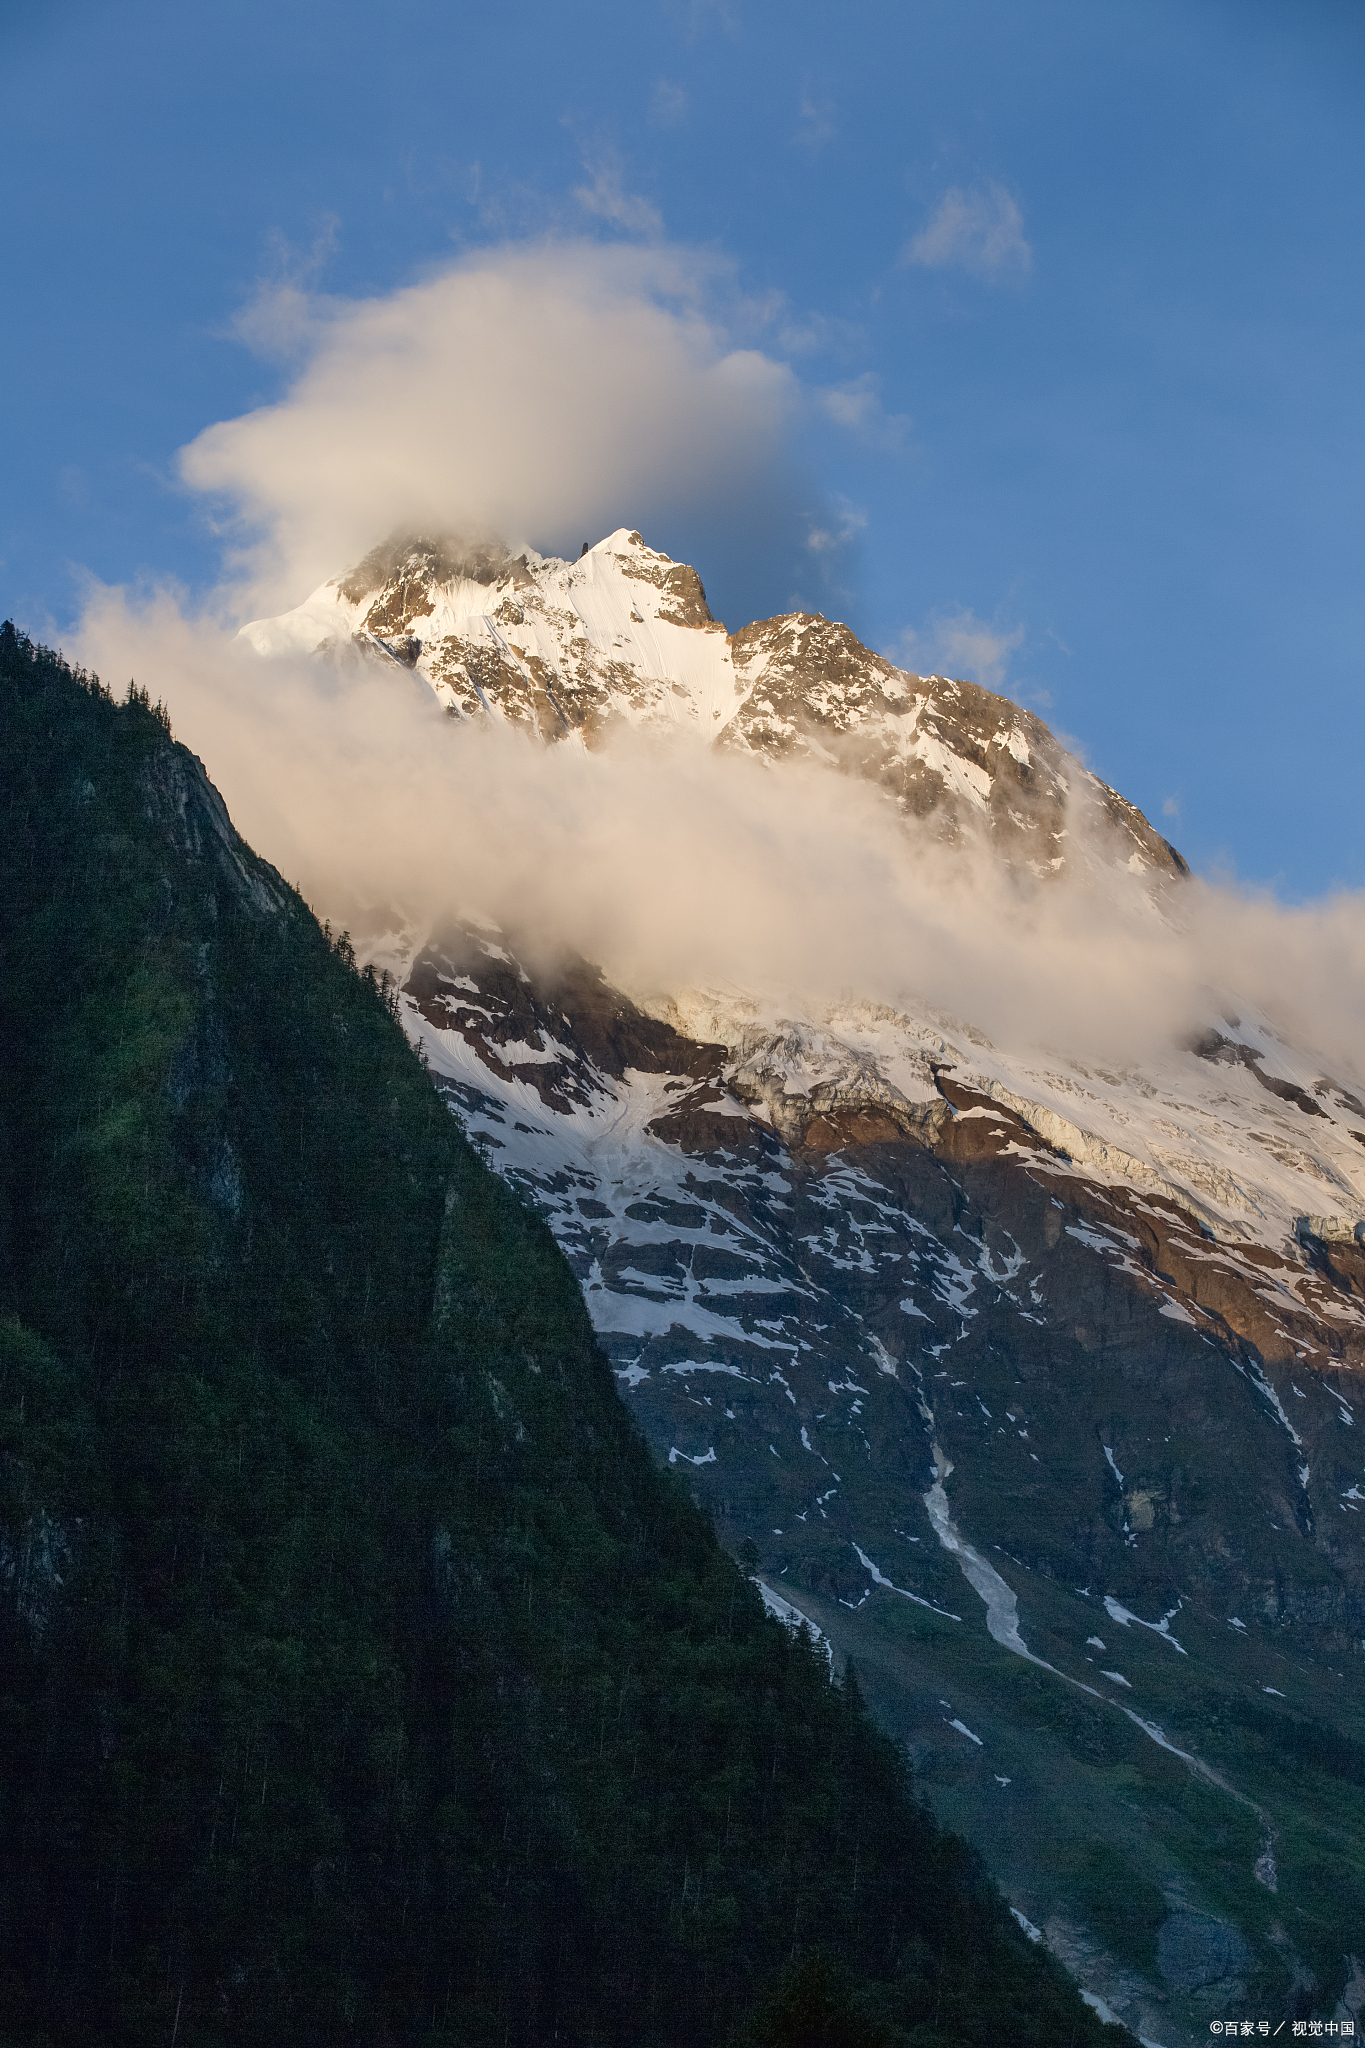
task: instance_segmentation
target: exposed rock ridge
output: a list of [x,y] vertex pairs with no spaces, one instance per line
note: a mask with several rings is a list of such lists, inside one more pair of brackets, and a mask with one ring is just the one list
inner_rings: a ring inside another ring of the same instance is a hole
[[1082,768],[1035,715],[975,683],[910,674],[865,648],[846,626],[799,612],[746,626],[729,644],[746,695],[722,743],[776,758],[803,756],[826,759],[885,787],[903,810],[939,823],[946,837],[957,839],[974,825],[986,826],[999,853],[1043,876],[1065,865],[1069,842],[1083,832],[1130,842],[1129,861],[1172,876],[1188,874],[1184,860],[1129,802]]
[[1087,771],[1032,713],[973,683],[905,672],[864,646],[847,626],[804,612],[756,622],[731,635],[712,617],[698,572],[648,547],[637,532],[620,529],[572,562],[449,538],[397,538],[376,549],[347,576],[321,587],[296,612],[243,629],[260,652],[359,653],[417,668],[453,717],[505,721],[555,744],[571,738],[595,747],[618,722],[658,732],[680,731],[769,760],[808,758],[871,782],[951,844],[985,835],[997,856],[1043,877],[1058,874],[1077,858],[1101,858],[1167,879],[1188,873],[1182,858],[1133,806]]

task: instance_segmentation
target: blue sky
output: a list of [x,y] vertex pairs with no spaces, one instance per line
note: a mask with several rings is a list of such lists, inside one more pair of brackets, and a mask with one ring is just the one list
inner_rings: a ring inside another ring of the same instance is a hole
[[746,497],[730,479],[661,510],[647,538],[696,562],[727,624],[805,604],[829,611],[908,665],[976,675],[1038,710],[1209,872],[1223,866],[1294,899],[1365,882],[1360,816],[1365,416],[1365,8],[1301,0],[828,6],[668,0],[619,7],[237,4],[231,9],[11,1],[0,13],[7,113],[0,135],[5,275],[0,607],[43,635],[73,632],[84,582],[171,577],[201,595],[223,574],[213,505],[182,484],[176,453],[209,426],[278,399],[300,374],[300,354],[246,347],[241,313],[254,303],[381,301],[483,248],[554,241],[680,252],[706,285],[712,330],[791,373],[780,451]]

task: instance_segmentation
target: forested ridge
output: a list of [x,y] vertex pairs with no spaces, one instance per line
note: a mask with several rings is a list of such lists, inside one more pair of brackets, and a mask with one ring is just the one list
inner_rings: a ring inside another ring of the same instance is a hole
[[0,2045],[368,2044],[386,2048],[827,2043],[827,2048],[1119,2042],[1016,1926],[966,1847],[938,1830],[856,1691],[776,1623],[676,1481],[655,1467],[619,1400],[572,1276],[546,1229],[470,1151],[403,1037],[386,992],[235,833],[204,772],[141,693],[122,701],[7,626],[0,630],[0,1073]]

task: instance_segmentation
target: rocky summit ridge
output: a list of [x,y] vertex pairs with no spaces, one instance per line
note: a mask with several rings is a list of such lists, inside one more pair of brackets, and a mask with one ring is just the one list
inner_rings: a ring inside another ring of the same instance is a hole
[[848,627],[803,611],[751,624],[731,636],[712,616],[697,571],[649,548],[638,533],[620,529],[573,561],[420,538],[387,543],[283,617],[248,624],[242,634],[259,652],[343,655],[358,651],[417,670],[454,717],[503,720],[549,741],[600,745],[613,725],[690,730],[725,748],[770,759],[811,758],[878,783],[906,813],[931,820],[946,840],[984,831],[1001,854],[1042,876],[1062,870],[1081,817],[1114,861],[1168,877],[1186,873],[1184,861],[1133,806],[1087,771],[1031,713],[970,682],[909,674],[863,646]]
[[[622,991],[585,960],[542,971],[508,931],[454,923],[374,938],[370,951],[400,979],[403,1018],[451,1109],[494,1166],[545,1215],[572,1265],[619,1385],[650,1441],[750,1563],[774,1611],[815,1630],[833,1658],[851,1657],[882,1724],[906,1743],[936,1811],[976,1842],[1025,1920],[1113,2012],[1162,2048],[1207,2037],[1211,2019],[1361,2014],[1365,1790],[1365,1100],[1256,1014],[1214,1014],[1139,1071],[991,1042],[970,1020],[856,999],[793,1017],[761,991]],[[950,843],[973,836],[1044,879],[1081,855],[1178,889],[1186,865],[1134,807],[1095,779],[1026,711],[969,683],[905,675],[830,621],[802,613],[727,632],[711,617],[699,577],[622,529],[574,563],[418,542],[388,546],[281,618],[243,629],[260,653],[360,654],[416,669],[457,718],[507,719],[556,744],[603,745],[614,723],[689,731],[776,762],[796,755],[871,780]]]

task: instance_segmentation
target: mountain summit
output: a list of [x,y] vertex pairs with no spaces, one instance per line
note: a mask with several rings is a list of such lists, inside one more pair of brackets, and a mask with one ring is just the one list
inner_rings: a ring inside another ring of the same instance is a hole
[[1067,866],[1069,830],[1083,814],[1111,860],[1160,875],[1183,876],[1186,863],[1134,807],[1088,772],[1031,713],[972,683],[908,674],[863,646],[847,627],[804,612],[757,622],[732,635],[712,617],[698,572],[648,548],[639,533],[619,529],[573,562],[420,538],[392,541],[373,551],[351,574],[324,584],[293,612],[243,627],[243,637],[261,654],[367,652],[417,670],[455,717],[505,720],[553,744],[571,738],[599,745],[615,723],[689,734],[770,760],[811,757],[877,783],[910,815],[929,819],[948,841],[984,831],[1001,854],[1043,877]]

